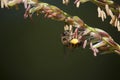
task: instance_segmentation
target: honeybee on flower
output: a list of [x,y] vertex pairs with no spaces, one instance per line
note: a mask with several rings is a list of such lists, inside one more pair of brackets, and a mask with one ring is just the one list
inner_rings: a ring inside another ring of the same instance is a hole
[[86,48],[86,46],[89,46],[92,51],[93,51],[93,55],[96,56],[99,54],[97,53],[101,54],[116,53],[120,54],[120,47],[112,38],[108,33],[100,29],[96,28],[92,28],[88,27],[89,28],[74,27],[71,25],[65,25],[63,34],[61,36],[61,41],[63,44],[65,46],[69,48],[77,48],[81,46],[81,47]]

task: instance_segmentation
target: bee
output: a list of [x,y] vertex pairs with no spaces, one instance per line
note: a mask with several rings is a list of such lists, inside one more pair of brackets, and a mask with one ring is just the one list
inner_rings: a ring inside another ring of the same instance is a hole
[[69,30],[69,29],[64,31],[61,35],[61,41],[63,45],[69,48],[76,48],[82,45],[82,42],[81,37],[83,36],[81,36],[78,28],[77,28],[73,31],[74,30]]

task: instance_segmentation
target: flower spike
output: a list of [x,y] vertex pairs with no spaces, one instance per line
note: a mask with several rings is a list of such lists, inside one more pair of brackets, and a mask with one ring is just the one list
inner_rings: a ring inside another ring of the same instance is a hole
[[[105,52],[114,53],[120,54],[120,45],[116,43],[113,39],[108,33],[101,29],[95,28],[89,26],[82,20],[77,16],[72,16],[63,11],[57,7],[49,4],[48,3],[40,2],[36,2],[33,0],[1,0],[1,8],[8,7],[12,7],[14,6],[22,3],[25,4],[25,8],[26,10],[24,16],[25,18],[30,17],[32,17],[32,13],[33,14],[37,13],[37,15],[41,13],[41,14],[45,14],[45,17],[49,18],[53,20],[61,21],[65,22],[64,31],[61,35],[61,41],[63,44],[64,45],[69,48],[76,48],[81,47],[86,48],[88,45],[93,52],[94,56],[96,56],[101,53]],[[107,15],[111,16],[111,22],[109,22],[118,28],[119,31],[120,29],[120,25],[118,15],[116,16],[114,11],[110,9],[114,6],[114,10],[118,10],[116,9],[119,8],[119,6],[116,7],[113,2],[110,1],[112,0],[76,0],[75,4],[76,3],[78,6],[78,2],[85,2],[90,1],[97,2],[94,4],[100,3],[106,9],[106,14],[102,8],[101,7],[98,7],[98,16],[102,18],[102,20],[106,19],[106,15],[107,13]],[[68,3],[69,0],[62,0],[66,3]],[[107,3],[108,5],[105,4]],[[119,13],[118,11],[117,13]]]

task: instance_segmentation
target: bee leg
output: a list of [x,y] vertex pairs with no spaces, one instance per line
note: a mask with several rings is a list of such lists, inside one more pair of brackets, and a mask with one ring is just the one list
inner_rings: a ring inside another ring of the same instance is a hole
[[65,63],[67,61],[68,53],[66,46],[63,46],[63,51],[64,49],[63,53],[64,51],[64,57]]

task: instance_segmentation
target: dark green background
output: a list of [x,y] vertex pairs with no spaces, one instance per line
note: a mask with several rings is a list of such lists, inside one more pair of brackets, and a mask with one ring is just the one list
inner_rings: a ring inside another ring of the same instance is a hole
[[[19,5],[19,10],[11,9],[0,9],[0,62],[0,80],[120,80],[120,55],[114,54],[104,55],[100,55],[96,57],[93,56],[92,51],[88,49],[90,48],[82,49],[81,47],[73,51],[66,49],[66,50],[68,54],[65,59],[64,49],[63,45],[61,43],[60,39],[60,35],[63,31],[63,27],[64,23],[62,22],[53,21],[49,19],[44,19],[43,15],[39,16],[34,15],[32,20],[30,19],[25,19],[23,18],[24,10],[23,5]],[[111,26],[108,22],[109,18],[103,22],[97,17],[97,13],[96,6],[91,3],[87,3],[80,6],[80,8],[76,8],[72,0],[70,5],[66,6],[62,4],[61,0],[40,0],[42,1],[50,3],[55,5],[72,15],[76,15],[80,17],[84,20],[84,22],[91,26],[100,28],[106,31],[112,36],[114,40],[120,44],[120,32],[117,32],[117,29]]]

